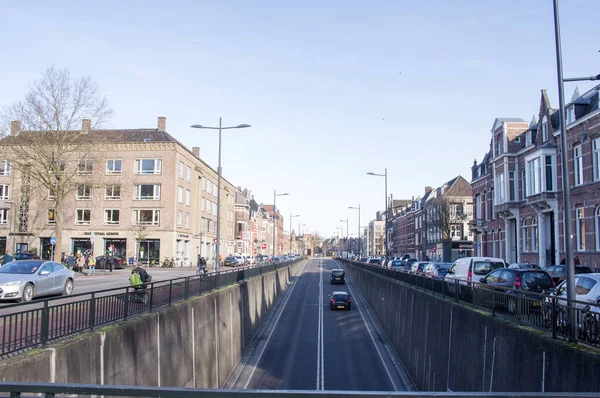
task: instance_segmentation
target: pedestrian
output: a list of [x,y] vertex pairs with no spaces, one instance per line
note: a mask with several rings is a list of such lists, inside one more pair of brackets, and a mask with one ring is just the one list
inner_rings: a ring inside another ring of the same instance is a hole
[[104,255],[100,257],[100,265],[102,270],[104,271],[106,268],[106,255],[105,257]]
[[88,262],[89,269],[88,276],[90,276],[95,275],[95,271],[96,261],[94,255],[93,257],[93,253],[91,253]]
[[66,260],[69,269],[73,269],[75,265],[74,258],[72,254],[70,252],[68,257],[67,258],[67,262]]
[[13,257],[10,255],[9,250],[5,250],[5,251],[4,255],[0,258],[1,265],[5,265],[7,263],[11,261],[13,261]]
[[77,261],[77,268],[78,268],[77,272],[81,272],[83,269],[85,262],[84,256],[82,255],[80,255]]
[[114,268],[114,262],[115,260],[113,255],[111,255],[108,260],[109,267],[109,271],[112,272]]
[[580,261],[577,255],[575,255],[574,260],[574,264],[575,266],[579,266],[580,265]]

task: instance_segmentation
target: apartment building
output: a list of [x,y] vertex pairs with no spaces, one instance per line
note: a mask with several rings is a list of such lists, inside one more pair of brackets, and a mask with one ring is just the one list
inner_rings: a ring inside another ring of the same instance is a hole
[[[54,160],[60,164],[58,179],[71,168],[76,171],[73,175],[73,191],[65,199],[62,214],[56,214],[54,197],[40,182],[25,177],[24,171],[11,168],[11,147],[27,142],[27,138],[39,132],[21,131],[19,122],[11,123],[11,135],[0,140],[0,152],[4,169],[0,176],[0,184],[4,189],[4,208],[0,209],[0,246],[13,251],[27,251],[35,247],[43,257],[48,258],[52,249],[51,238],[56,236],[56,219],[60,216],[62,220],[61,246],[53,249],[58,253],[75,253],[93,250],[95,254],[110,253],[126,258],[135,257],[144,263],[159,264],[165,257],[174,258],[178,265],[189,266],[196,263],[196,257],[200,255],[212,260],[215,254],[217,209],[217,172],[202,160],[197,147],[190,150],[166,132],[166,118],[159,116],[157,129],[122,129],[92,130],[90,120],[83,121],[79,137],[94,148],[86,153],[74,153],[72,158]],[[234,252],[235,200],[236,188],[222,177],[221,185],[221,253]]]

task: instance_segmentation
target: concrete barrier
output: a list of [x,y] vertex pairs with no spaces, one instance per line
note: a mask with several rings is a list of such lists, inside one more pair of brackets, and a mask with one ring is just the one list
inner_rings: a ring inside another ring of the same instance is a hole
[[348,273],[359,287],[381,324],[393,347],[419,389],[425,391],[437,391],[508,392],[512,391],[531,392],[600,392],[600,353],[595,349],[572,345],[535,330],[520,326],[467,306],[418,290],[413,287],[354,266],[350,262],[344,261]]
[[218,388],[223,385],[241,358],[244,351],[278,295],[289,285],[303,262],[299,262],[288,267],[247,280],[215,292],[188,300],[125,322],[116,323],[93,332],[84,333],[42,349],[34,350],[5,360],[0,363],[0,381],[71,383],[122,385],[194,387],[199,388]]

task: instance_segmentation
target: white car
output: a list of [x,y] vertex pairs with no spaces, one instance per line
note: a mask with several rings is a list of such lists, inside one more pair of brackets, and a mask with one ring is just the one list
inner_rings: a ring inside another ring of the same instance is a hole
[[506,264],[503,259],[490,257],[466,257],[457,259],[449,270],[445,278],[447,288],[451,293],[455,293],[456,289],[456,284],[465,285],[471,285],[472,282],[479,282],[480,278],[484,277],[490,272],[498,268],[506,268]]

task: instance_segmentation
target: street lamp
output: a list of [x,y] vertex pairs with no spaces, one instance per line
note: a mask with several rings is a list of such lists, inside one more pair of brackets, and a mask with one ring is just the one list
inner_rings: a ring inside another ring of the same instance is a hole
[[292,215],[290,212],[290,221],[289,219],[290,225],[290,253],[288,254],[291,254],[292,250],[292,218],[297,217],[299,217],[299,215]]
[[221,164],[221,136],[222,130],[233,129],[248,128],[252,126],[246,124],[242,124],[235,126],[226,127],[222,127],[222,119],[220,116],[219,121],[219,127],[213,127],[205,126],[197,124],[190,126],[191,128],[206,129],[218,130],[219,134],[218,141],[219,141],[218,148],[218,165],[217,172],[218,176],[217,199],[217,226],[216,249],[215,257],[216,265],[215,269],[218,273],[220,265],[219,257],[220,253],[220,235],[221,219],[220,215],[221,209],[221,179],[222,175]]
[[567,290],[569,325],[570,337],[572,341],[576,341],[577,327],[574,308],[572,308],[572,302],[576,300],[575,289],[575,267],[574,263],[572,239],[571,240],[572,228],[571,202],[568,163],[567,129],[565,111],[564,88],[564,82],[589,81],[600,80],[600,74],[595,76],[571,78],[563,78],[561,42],[558,4],[558,0],[553,0],[554,12],[554,24],[557,70],[557,74],[559,97],[559,109],[561,140],[561,150],[562,154],[561,158],[563,193],[564,209],[563,213],[564,223],[565,257],[567,268]]
[[3,203],[11,205],[11,215],[12,227],[13,245],[13,249],[12,253],[14,257],[14,255],[16,251],[16,234],[15,230],[16,226],[16,210],[12,210],[12,209],[14,205],[16,209],[16,203],[10,201],[6,201]]
[[388,221],[389,217],[388,210],[388,206],[387,185],[387,168],[385,168],[385,173],[383,174],[379,174],[371,172],[368,172],[367,175],[383,177],[385,178],[385,254],[384,254],[387,258],[388,244]]
[[362,252],[361,235],[360,230],[361,232],[360,221],[360,204],[356,207],[351,206],[347,207],[350,209],[358,210],[358,234],[357,236],[359,240],[359,256],[362,256]]
[[276,219],[275,221],[276,214],[275,216],[276,210],[276,197],[279,196],[285,196],[289,195],[289,193],[285,193],[279,194],[276,193],[276,190],[274,190],[274,194],[273,213],[273,247],[272,249],[273,253],[272,257],[275,258],[275,254],[276,234],[277,229],[276,226]]

